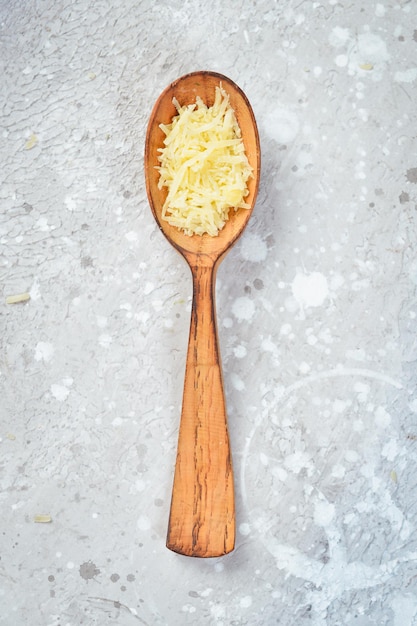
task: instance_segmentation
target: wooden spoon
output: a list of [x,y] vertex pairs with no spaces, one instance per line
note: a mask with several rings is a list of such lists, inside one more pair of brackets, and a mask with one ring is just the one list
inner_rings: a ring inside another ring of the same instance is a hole
[[[167,548],[187,556],[210,557],[222,556],[234,549],[235,521],[233,475],[216,323],[215,300],[215,278],[218,265],[241,234],[249,219],[256,199],[260,175],[260,146],[256,122],[248,100],[239,87],[226,77],[213,72],[203,71],[185,75],[168,86],[155,103],[148,125],[145,150],[145,172],[147,193],[154,217],[166,238],[186,260],[191,270],[193,279],[193,297],[179,437],[167,539]],[[227,92],[241,130],[247,157],[253,169],[253,177],[248,182],[249,194],[246,199],[251,209],[230,210],[230,217],[218,236],[202,235],[188,236],[161,218],[162,207],[167,193],[166,189],[158,190],[158,148],[162,148],[165,135],[158,125],[170,123],[177,112],[172,101],[174,96],[181,105],[194,104],[198,95],[209,107],[213,104],[216,86],[221,84]]]

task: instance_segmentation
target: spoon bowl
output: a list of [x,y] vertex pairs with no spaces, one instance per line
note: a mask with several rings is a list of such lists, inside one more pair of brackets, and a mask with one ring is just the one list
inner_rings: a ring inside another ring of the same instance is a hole
[[[161,94],[155,104],[149,120],[145,149],[145,172],[147,191],[151,208],[155,218],[165,236],[187,259],[193,256],[207,255],[215,259],[223,256],[230,249],[245,227],[251,215],[257,194],[260,174],[260,151],[259,138],[255,119],[249,102],[242,90],[230,79],[216,72],[202,71],[188,74],[171,83]],[[190,236],[162,219],[162,207],[167,195],[167,188],[158,189],[159,173],[156,168],[159,164],[158,158],[159,154],[158,149],[162,147],[165,136],[159,124],[169,124],[177,113],[173,101],[174,97],[182,106],[194,103],[198,95],[208,107],[213,105],[216,87],[222,85],[227,92],[241,130],[247,158],[253,170],[253,175],[247,183],[249,193],[244,201],[252,207],[248,209],[230,210],[228,219],[223,229],[214,237],[207,234]]]
[[[181,554],[200,557],[217,557],[234,550],[235,518],[233,475],[215,311],[215,278],[218,265],[242,233],[252,213],[258,190],[260,174],[260,145],[256,123],[250,104],[243,92],[233,81],[218,73],[203,71],[185,75],[168,86],[156,101],[149,120],[145,146],[145,175],[148,198],[154,217],[166,238],[186,260],[191,270],[193,281],[193,297],[179,436],[166,547]],[[250,209],[230,209],[228,221],[216,237],[207,234],[190,236],[162,219],[162,208],[167,195],[166,188],[159,189],[158,150],[163,147],[165,136],[159,124],[169,124],[177,113],[173,98],[182,106],[195,103],[197,95],[209,106],[213,106],[216,86],[222,86],[228,94],[240,128],[247,158],[254,173],[247,183],[249,194],[244,198]]]

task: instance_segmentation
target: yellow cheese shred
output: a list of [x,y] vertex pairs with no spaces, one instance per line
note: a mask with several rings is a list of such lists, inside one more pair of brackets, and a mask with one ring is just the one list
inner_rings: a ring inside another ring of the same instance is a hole
[[50,515],[48,514],[36,514],[33,519],[35,523],[51,523],[52,521],[52,519]]
[[26,292],[24,293],[17,294],[15,295],[11,295],[7,297],[6,298],[6,304],[15,304],[25,302],[29,300],[30,298],[30,294]]
[[178,112],[170,124],[159,125],[165,134],[164,147],[159,149],[159,188],[168,187],[168,194],[162,210],[162,218],[191,236],[192,234],[216,236],[224,226],[229,216],[230,209],[248,209],[249,205],[244,200],[248,193],[247,182],[253,171],[246,156],[240,128],[226,92],[221,86],[216,88],[213,106],[209,107],[197,96],[195,104],[181,106],[176,99],[172,100]]

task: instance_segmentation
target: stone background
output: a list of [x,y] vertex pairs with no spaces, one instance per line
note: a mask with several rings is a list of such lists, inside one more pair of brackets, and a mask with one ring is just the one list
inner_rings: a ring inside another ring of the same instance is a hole
[[[306,0],[172,1],[0,0],[1,79],[0,301],[0,623],[5,626],[201,625],[234,626],[411,626],[417,623],[417,551],[416,228],[417,152],[416,148],[417,8],[415,1]],[[179,420],[191,298],[189,269],[158,231],[147,202],[142,169],[146,124],[155,99],[172,80],[197,69],[216,70],[237,82],[251,101],[261,134],[263,165],[259,200],[245,234],[223,263],[218,273],[217,308],[235,473],[238,530],[235,552],[220,559],[190,559],[167,551],[165,541]],[[29,292],[25,303],[7,305],[7,296]],[[37,514],[51,515],[51,523],[35,523]]]

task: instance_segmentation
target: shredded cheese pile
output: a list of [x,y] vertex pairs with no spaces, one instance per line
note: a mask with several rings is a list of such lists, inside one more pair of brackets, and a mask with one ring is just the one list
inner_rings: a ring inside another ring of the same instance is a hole
[[159,188],[168,187],[168,194],[162,210],[162,218],[182,230],[188,235],[202,235],[206,233],[215,237],[226,223],[230,209],[249,208],[244,199],[248,194],[247,181],[252,174],[252,170],[245,153],[241,132],[227,94],[222,87],[216,87],[215,100],[212,107],[207,107],[199,96],[195,104],[181,106],[175,98],[173,101],[178,112],[170,124],[159,126],[165,134],[164,147],[159,149]]

